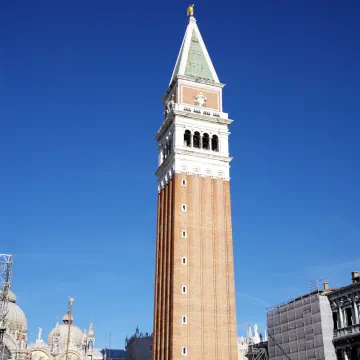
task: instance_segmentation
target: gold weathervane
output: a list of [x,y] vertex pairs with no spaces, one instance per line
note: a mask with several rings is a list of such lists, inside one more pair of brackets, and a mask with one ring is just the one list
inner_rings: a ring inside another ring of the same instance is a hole
[[189,6],[187,9],[187,16],[194,16],[194,4],[190,5]]

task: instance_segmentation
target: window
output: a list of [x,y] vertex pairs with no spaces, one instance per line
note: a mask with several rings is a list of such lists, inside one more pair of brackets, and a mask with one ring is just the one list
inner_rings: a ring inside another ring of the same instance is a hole
[[345,311],[346,322],[346,326],[351,326],[353,322],[352,321],[352,309],[350,308],[346,308]]
[[186,180],[184,179],[182,179],[182,186],[186,186]]
[[169,135],[169,138],[167,143],[169,148],[169,152],[171,152],[172,146],[172,135]]
[[187,347],[183,346],[185,347],[182,347],[182,354],[183,356],[187,356]]
[[187,258],[186,257],[182,257],[182,264],[185,265],[187,264]]
[[187,207],[186,204],[182,204],[181,209],[184,213],[185,212],[187,211]]
[[185,238],[187,237],[187,232],[184,230],[182,230],[182,237]]
[[182,323],[183,325],[187,324],[187,318],[188,317],[184,316],[182,318]]
[[171,138],[169,139],[167,139],[164,146],[164,152],[165,158],[167,158],[171,151],[172,147],[172,142]]
[[212,139],[211,140],[211,148],[213,151],[217,151],[218,152],[219,150],[218,137],[217,135],[213,135]]
[[191,134],[190,130],[185,130],[184,137],[184,146],[190,147],[191,145]]
[[182,288],[182,294],[187,294],[187,289],[185,285],[183,285]]
[[203,141],[202,146],[203,144],[203,149],[209,150],[210,148],[210,139],[208,134],[206,133],[204,133],[203,136]]
[[195,132],[193,138],[193,147],[196,148],[200,148],[200,134],[199,132]]
[[334,326],[334,330],[337,330],[338,328],[338,314],[337,312],[333,312],[333,318]]

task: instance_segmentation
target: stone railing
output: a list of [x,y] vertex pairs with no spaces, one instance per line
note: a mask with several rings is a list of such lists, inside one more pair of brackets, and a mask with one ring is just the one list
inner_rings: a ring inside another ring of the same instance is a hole
[[335,330],[334,331],[334,338],[339,338],[348,336],[360,333],[360,324],[356,324],[347,327]]
[[228,119],[228,114],[223,112],[215,111],[210,109],[199,107],[188,105],[179,104],[175,104],[175,110],[179,110],[189,112],[196,114],[207,116],[211,116],[224,119]]

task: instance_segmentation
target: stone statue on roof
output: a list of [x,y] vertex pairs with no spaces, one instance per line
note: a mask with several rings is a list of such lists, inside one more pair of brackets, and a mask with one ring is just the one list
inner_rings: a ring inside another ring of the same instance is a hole
[[40,326],[38,329],[38,336],[37,340],[40,341],[42,340],[42,329]]

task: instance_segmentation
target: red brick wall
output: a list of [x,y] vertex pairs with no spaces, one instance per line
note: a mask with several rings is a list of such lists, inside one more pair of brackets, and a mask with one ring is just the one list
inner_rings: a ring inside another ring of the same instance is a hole
[[[187,346],[188,352],[187,359],[199,360],[219,359],[217,360],[237,359],[236,322],[233,260],[231,214],[229,182],[196,175],[176,174],[159,195],[158,208],[156,276],[155,288],[154,339],[153,360],[172,359],[184,359],[181,352],[183,346]],[[188,324],[184,326],[181,321],[183,315],[187,316]],[[187,295],[181,292],[182,285],[187,285]],[[187,204],[187,212],[181,211],[181,204]],[[187,239],[182,238],[182,230],[187,230]],[[181,260],[184,255],[187,259],[187,264],[183,265]],[[182,186],[182,179],[187,180],[187,186]]]

